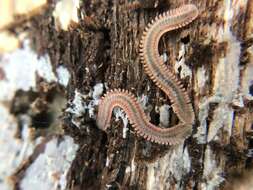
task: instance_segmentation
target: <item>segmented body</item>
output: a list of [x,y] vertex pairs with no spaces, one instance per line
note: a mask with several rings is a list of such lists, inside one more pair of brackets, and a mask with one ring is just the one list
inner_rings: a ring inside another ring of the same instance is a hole
[[150,123],[147,117],[139,104],[132,94],[126,91],[117,89],[109,92],[102,99],[99,105],[98,111],[97,122],[98,127],[105,130],[110,126],[111,115],[114,107],[120,107],[125,111],[130,121],[137,133],[148,140],[162,144],[176,144],[184,139],[191,134],[191,129],[194,122],[194,112],[188,95],[175,75],[164,65],[158,50],[158,44],[161,37],[166,32],[180,28],[192,22],[198,15],[198,10],[195,5],[188,4],[190,5],[184,5],[176,9],[174,9],[156,17],[146,28],[140,42],[140,57],[143,64],[145,71],[158,87],[162,89],[170,98],[173,103],[172,105],[173,109],[179,118],[181,123],[171,128],[160,128]]

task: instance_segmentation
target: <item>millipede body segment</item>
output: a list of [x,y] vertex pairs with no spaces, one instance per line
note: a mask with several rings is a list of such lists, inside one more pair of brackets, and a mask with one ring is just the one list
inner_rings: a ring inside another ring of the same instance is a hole
[[190,99],[187,93],[183,88],[180,82],[175,75],[167,68],[158,52],[158,44],[161,36],[167,32],[183,27],[193,21],[198,15],[198,10],[196,6],[191,4],[188,4],[164,13],[158,16],[150,23],[148,25],[143,33],[140,43],[140,54],[141,62],[143,63],[145,71],[160,89],[162,89],[171,100],[173,109],[177,115],[181,122],[177,125],[170,128],[161,128],[156,126],[151,123],[134,96],[127,91],[118,89],[111,91],[105,95],[99,103],[97,119],[97,124],[100,129],[105,130],[109,127],[113,108],[115,107],[119,107],[123,109],[127,115],[133,127],[139,135],[144,137],[146,139],[161,144],[176,144],[183,140],[190,135],[195,116],[193,110]]

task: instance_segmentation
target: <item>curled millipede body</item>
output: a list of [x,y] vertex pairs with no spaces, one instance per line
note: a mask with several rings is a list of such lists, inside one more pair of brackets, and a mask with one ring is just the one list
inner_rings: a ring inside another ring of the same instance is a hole
[[180,82],[175,75],[164,65],[158,50],[158,44],[161,36],[167,32],[183,27],[193,21],[198,15],[198,10],[195,5],[188,4],[164,13],[158,16],[150,23],[148,25],[143,33],[140,43],[140,59],[144,66],[145,71],[158,87],[163,90],[173,103],[172,106],[174,110],[181,122],[177,125],[170,128],[160,128],[150,123],[144,112],[134,96],[127,91],[118,89],[111,91],[104,96],[100,102],[98,109],[97,122],[98,127],[105,131],[109,127],[113,108],[115,107],[119,107],[123,109],[127,115],[133,127],[139,135],[144,137],[146,139],[161,144],[176,144],[183,140],[190,135],[193,123],[195,118],[190,99],[187,93],[182,87]]

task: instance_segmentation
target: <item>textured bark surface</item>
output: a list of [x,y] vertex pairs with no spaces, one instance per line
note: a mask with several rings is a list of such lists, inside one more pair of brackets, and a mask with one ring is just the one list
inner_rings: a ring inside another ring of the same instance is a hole
[[[95,105],[94,115],[90,113],[90,106],[93,100],[92,93],[97,84],[103,83],[103,93],[110,89],[118,88],[127,89],[137,96],[144,105],[145,112],[150,115],[151,123],[158,124],[164,122],[164,117],[169,119],[169,124],[165,121],[166,128],[175,125],[178,120],[172,109],[163,111],[164,106],[171,104],[169,99],[164,94],[145,73],[138,56],[138,48],[142,33],[147,24],[160,13],[184,4],[185,0],[141,0],[132,7],[127,0],[85,0],[80,2],[79,17],[79,23],[71,25],[68,31],[57,30],[52,16],[55,5],[54,1],[49,3],[46,10],[43,14],[31,18],[28,25],[23,24],[20,29],[28,31],[33,47],[39,55],[48,54],[54,70],[61,65],[65,66],[71,74],[70,82],[65,90],[56,83],[48,84],[38,77],[36,93],[28,92],[17,94],[12,101],[12,113],[18,118],[20,113],[28,113],[33,120],[46,120],[47,125],[38,127],[34,122],[36,136],[45,136],[49,140],[53,134],[62,134],[71,136],[79,147],[68,171],[66,188],[71,190],[92,189],[218,189],[234,188],[235,178],[250,176],[246,174],[252,168],[253,92],[253,45],[253,2],[249,0],[223,0],[191,0],[199,9],[200,15],[194,22],[180,30],[171,32],[162,37],[159,50],[167,59],[165,64],[178,75],[191,98],[196,116],[196,123],[193,127],[193,135],[183,143],[177,146],[165,146],[148,142],[135,134],[129,124],[123,123],[121,119],[114,119],[117,114],[124,118],[119,110],[115,111],[111,127],[106,133],[97,128],[95,120],[97,110]],[[65,96],[67,100],[58,120],[63,124],[55,123],[48,118],[49,108],[56,96]],[[35,159],[43,147],[43,143],[37,147],[29,160],[17,169],[17,171],[11,176],[17,190],[26,170]],[[88,107],[80,115],[67,111],[76,106],[74,100],[79,92],[82,102]],[[36,113],[34,117],[34,110],[29,112],[22,106],[31,104],[35,102]]]

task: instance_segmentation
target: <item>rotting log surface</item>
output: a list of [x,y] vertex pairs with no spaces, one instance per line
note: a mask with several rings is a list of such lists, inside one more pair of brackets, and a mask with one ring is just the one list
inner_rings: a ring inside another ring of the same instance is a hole
[[[192,100],[197,119],[196,125],[193,126],[193,135],[184,144],[175,147],[159,145],[145,141],[134,133],[130,125],[126,137],[123,138],[122,121],[112,120],[112,125],[107,134],[97,128],[94,118],[90,118],[88,112],[84,113],[80,119],[80,127],[72,123],[72,114],[64,111],[62,119],[65,134],[70,135],[80,147],[67,175],[67,188],[75,190],[82,189],[197,189],[225,188],[230,185],[235,175],[242,174],[246,167],[252,166],[252,160],[247,154],[252,145],[248,135],[253,122],[252,105],[252,87],[248,86],[248,92],[243,89],[246,71],[251,68],[253,63],[252,58],[253,2],[249,0],[242,1],[238,0],[229,1],[211,0],[193,0],[192,2],[199,8],[200,14],[196,21],[184,28],[167,34],[161,39],[160,52],[168,55],[167,65],[174,71],[177,64],[183,63],[176,71]],[[81,22],[77,25],[72,26],[69,31],[56,31],[54,24],[51,19],[53,4],[43,15],[33,18],[29,27],[30,37],[33,41],[36,51],[40,54],[48,53],[55,69],[60,63],[67,67],[71,74],[71,81],[66,91],[66,95],[69,102],[74,99],[75,89],[84,94],[89,93],[98,82],[106,83],[109,89],[120,88],[129,90],[137,96],[144,95],[148,97],[148,110],[152,123],[159,124],[159,107],[170,102],[163,93],[151,80],[145,73],[138,56],[138,48],[142,33],[145,27],[156,15],[170,9],[175,8],[186,1],[180,0],[176,1],[168,0],[146,2],[142,0],[139,7],[128,7],[126,0],[86,0],[81,3],[80,13]],[[170,109],[170,127],[179,121]],[[88,98],[83,101],[90,102]]]

